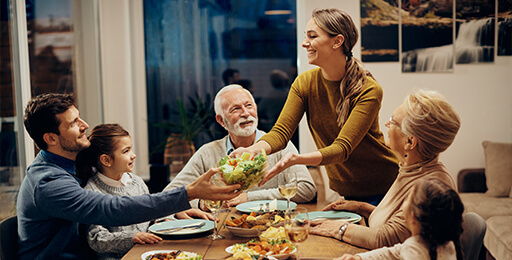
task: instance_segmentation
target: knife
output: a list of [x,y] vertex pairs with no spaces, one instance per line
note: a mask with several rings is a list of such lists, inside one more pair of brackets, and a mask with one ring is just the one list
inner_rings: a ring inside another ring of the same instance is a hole
[[165,229],[156,230],[153,232],[156,232],[168,234],[184,230],[191,229],[198,229],[204,226],[205,224],[205,222],[199,222],[201,223],[193,224],[189,225],[180,227],[176,227]]

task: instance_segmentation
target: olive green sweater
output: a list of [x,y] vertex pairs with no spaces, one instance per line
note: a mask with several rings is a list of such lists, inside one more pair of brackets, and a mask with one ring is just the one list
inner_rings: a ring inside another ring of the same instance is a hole
[[321,165],[325,165],[330,182],[329,187],[343,196],[369,196],[385,194],[395,179],[398,173],[398,160],[390,148],[386,146],[383,135],[379,128],[378,116],[381,105],[383,93],[381,86],[372,78],[368,77],[361,93],[352,102],[349,116],[341,129],[337,124],[337,115],[334,109],[341,97],[339,89],[340,81],[329,81],[323,78],[320,67],[305,72],[299,75],[293,84],[284,107],[276,124],[269,133],[260,138],[269,143],[273,151],[278,151],[284,148],[305,113],[310,131],[315,143],[323,157]]

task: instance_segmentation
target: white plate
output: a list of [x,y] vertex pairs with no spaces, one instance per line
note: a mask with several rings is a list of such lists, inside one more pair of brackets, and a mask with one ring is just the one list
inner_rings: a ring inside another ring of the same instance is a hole
[[[214,225],[213,221],[201,219],[181,219],[177,220],[166,221],[152,225],[148,228],[150,232],[161,235],[172,236],[187,235],[200,233],[208,231],[213,230]],[[171,233],[159,232],[159,230],[167,229],[171,228],[187,226],[200,223],[201,222],[205,222],[205,225],[198,229],[186,229],[179,231]]]
[[355,223],[359,222],[362,218],[360,215],[352,212],[340,211],[316,211],[314,212],[308,212],[309,219],[313,221],[313,220],[317,219],[318,220],[324,219],[341,220],[349,221],[353,223]]
[[[242,203],[236,206],[236,210],[246,213],[254,212],[258,212],[260,211],[254,209],[259,209],[260,204],[266,205],[264,204],[269,203],[273,202],[271,200],[261,200],[257,201],[252,201],[244,203]],[[277,210],[282,210],[282,211],[286,210],[287,206],[287,201],[285,200],[277,200]],[[297,205],[296,203],[291,201],[290,204],[290,208],[294,209]],[[263,206],[263,209],[265,209],[265,206]]]
[[[141,257],[142,260],[147,260],[148,257],[155,254],[167,253],[171,253],[176,251],[178,250],[156,250],[152,251],[149,251],[142,254]],[[188,251],[184,251],[182,252],[186,252]],[[192,252],[187,252],[190,253]]]
[[[296,253],[297,249],[296,247],[291,253],[287,254],[269,255],[265,256],[271,259],[282,260],[286,259],[291,255],[295,253]],[[227,253],[234,254],[233,247],[235,246],[230,246],[225,249],[225,250]]]

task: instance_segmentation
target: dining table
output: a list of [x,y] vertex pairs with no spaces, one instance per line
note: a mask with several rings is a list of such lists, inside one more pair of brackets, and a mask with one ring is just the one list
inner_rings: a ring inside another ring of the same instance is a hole
[[[225,219],[238,218],[244,213],[239,211],[234,207],[224,210],[224,214],[219,213],[219,233],[225,237],[224,239],[214,240],[206,238],[212,231],[196,235],[180,236],[162,236],[163,241],[153,244],[136,244],[128,253],[123,256],[122,260],[141,260],[141,257],[145,252],[159,250],[178,250],[192,252],[202,255],[204,260],[217,259],[227,259],[232,256],[230,253],[226,252],[226,248],[235,244],[248,242],[252,238],[235,236],[225,227],[224,223]],[[301,260],[314,260],[333,259],[347,253],[354,254],[369,251],[366,249],[354,246],[331,237],[327,237],[310,234],[308,238],[298,246],[298,251]],[[299,204],[298,206],[307,208],[308,212],[319,211],[328,204],[320,202],[314,203]],[[291,260],[296,259],[296,255],[290,255],[287,259]],[[358,224],[365,224],[364,217]]]

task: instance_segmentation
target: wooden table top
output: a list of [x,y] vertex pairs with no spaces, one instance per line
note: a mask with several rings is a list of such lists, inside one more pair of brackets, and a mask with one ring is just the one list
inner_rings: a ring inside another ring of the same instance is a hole
[[[235,243],[247,243],[251,238],[238,237],[233,235],[224,227],[218,232],[226,237],[225,239],[217,240],[213,240],[206,238],[211,232],[204,233],[194,236],[183,237],[183,236],[166,238],[158,244],[144,245],[136,244],[121,260],[141,260],[141,256],[144,252],[156,250],[178,250],[194,252],[202,255],[204,260],[215,259],[225,259],[232,256],[224,250]],[[340,241],[333,238],[329,238],[315,235],[310,235],[307,240],[299,245],[300,258],[305,260],[322,259],[330,259],[341,256],[346,253],[354,254],[367,251],[366,249],[360,248]],[[320,211],[323,207],[325,203],[313,204],[302,204],[298,205],[308,208],[308,211]],[[219,214],[219,221],[226,217],[234,216],[237,217],[241,214],[233,207],[229,213]]]

